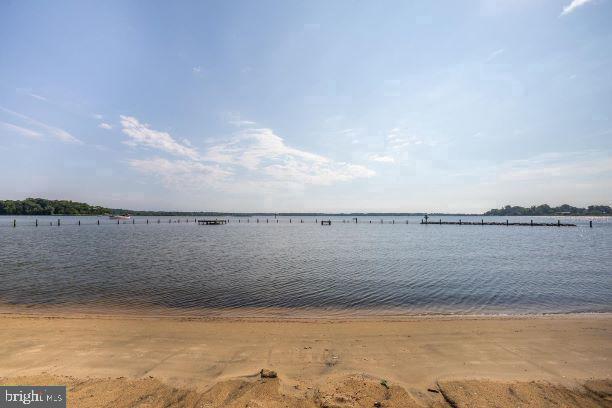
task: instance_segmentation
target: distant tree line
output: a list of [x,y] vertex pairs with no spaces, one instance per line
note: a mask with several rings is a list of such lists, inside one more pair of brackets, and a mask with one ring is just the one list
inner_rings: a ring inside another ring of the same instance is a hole
[[98,206],[92,206],[85,203],[75,202],[67,200],[50,200],[39,198],[28,198],[24,200],[0,200],[0,215],[99,215],[111,213],[110,209]]
[[[239,216],[251,216],[255,215],[266,216],[318,216],[333,215],[356,216],[421,216],[426,213],[341,213],[337,214],[327,213],[246,213],[216,212],[188,212],[166,211],[146,211],[106,208],[68,200],[51,200],[40,198],[28,198],[24,200],[0,200],[0,215],[89,215],[128,214],[139,216],[220,216],[224,215]],[[592,205],[585,208],[578,208],[566,204],[556,207],[551,207],[546,204],[537,206],[525,207],[507,205],[500,209],[492,209],[483,215],[514,216],[563,215],[612,215],[612,207],[603,205]],[[430,215],[466,215],[460,214],[430,213]]]
[[602,205],[593,205],[583,208],[574,207],[566,204],[556,207],[552,207],[546,204],[528,207],[514,206],[507,205],[500,209],[492,209],[483,215],[498,216],[535,216],[558,215],[574,215],[578,216],[583,215],[593,216],[604,215],[612,215],[612,209],[610,206]]

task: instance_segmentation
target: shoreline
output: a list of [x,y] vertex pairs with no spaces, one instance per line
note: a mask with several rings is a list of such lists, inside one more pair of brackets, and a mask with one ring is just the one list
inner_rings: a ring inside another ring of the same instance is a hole
[[0,317],[20,317],[104,319],[169,319],[197,321],[221,321],[225,320],[270,321],[286,322],[295,321],[316,322],[323,321],[338,322],[381,321],[450,320],[532,319],[549,318],[612,318],[612,311],[532,312],[522,313],[503,312],[475,313],[427,312],[417,313],[399,309],[388,308],[352,309],[284,308],[273,307],[269,308],[251,308],[247,307],[227,308],[174,309],[161,307],[144,307],[137,310],[127,310],[123,308],[101,307],[51,307],[39,305],[29,307],[0,305]]

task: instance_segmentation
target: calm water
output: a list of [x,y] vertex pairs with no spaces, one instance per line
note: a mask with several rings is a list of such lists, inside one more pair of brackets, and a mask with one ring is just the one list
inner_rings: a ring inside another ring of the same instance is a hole
[[[136,224],[121,224],[99,217],[61,217],[61,227],[48,225],[58,217],[38,217],[40,227],[34,228],[34,218],[17,217],[17,228],[12,227],[13,217],[0,217],[0,305],[43,309],[52,307],[107,308],[129,312],[166,309],[169,313],[204,313],[213,309],[241,308],[261,311],[283,309],[352,313],[382,313],[389,310],[407,314],[436,313],[486,314],[491,313],[612,312],[612,219],[596,219],[593,229],[588,228],[588,219],[564,218],[561,222],[576,222],[579,227],[427,226],[417,224],[420,218],[384,217],[387,223],[380,225],[380,218],[361,217],[358,225],[335,217],[331,227],[316,224],[314,218],[292,218],[292,224],[286,217],[268,222],[233,218],[226,226],[198,226],[191,222],[152,218],[147,226],[145,217],[135,219]],[[534,221],[556,222],[556,218],[535,217]],[[506,220],[486,216],[485,220]]]

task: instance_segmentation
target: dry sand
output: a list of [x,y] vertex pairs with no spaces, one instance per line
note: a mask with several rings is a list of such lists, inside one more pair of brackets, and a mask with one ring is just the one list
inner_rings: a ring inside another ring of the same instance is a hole
[[[311,320],[203,319],[68,315],[52,316],[5,314],[0,317],[0,375],[2,384],[67,384],[70,407],[375,407],[425,407],[607,406],[612,408],[612,315],[572,315],[529,317],[439,317],[381,320],[376,318],[357,320]],[[261,368],[276,370],[279,378],[262,379],[258,374]]]

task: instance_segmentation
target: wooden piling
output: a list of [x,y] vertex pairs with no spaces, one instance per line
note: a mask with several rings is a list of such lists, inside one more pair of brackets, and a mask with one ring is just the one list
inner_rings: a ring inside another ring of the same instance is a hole
[[79,227],[81,225],[81,221],[79,219],[78,223]]
[[530,225],[533,226],[533,220],[530,220]]
[[57,225],[59,228],[60,224],[60,219],[57,219]]
[[560,226],[560,220],[558,220],[557,225],[558,226]]
[[100,225],[100,221],[99,218],[97,221],[97,225]]
[[147,224],[149,224],[149,220],[147,218],[146,223]]
[[485,220],[481,219],[481,225],[484,225],[484,221]]
[[38,219],[36,219],[35,222],[35,226],[38,227]]
[[506,226],[510,225],[509,224],[508,218],[506,221]]
[[462,224],[462,220],[460,219],[459,221],[459,225],[461,225]]
[[118,221],[117,219],[117,225],[121,224],[120,223],[119,219]]
[[593,228],[593,224],[591,219],[589,222],[590,229],[591,228]]
[[15,229],[16,225],[16,221],[14,218],[13,222],[13,226]]

